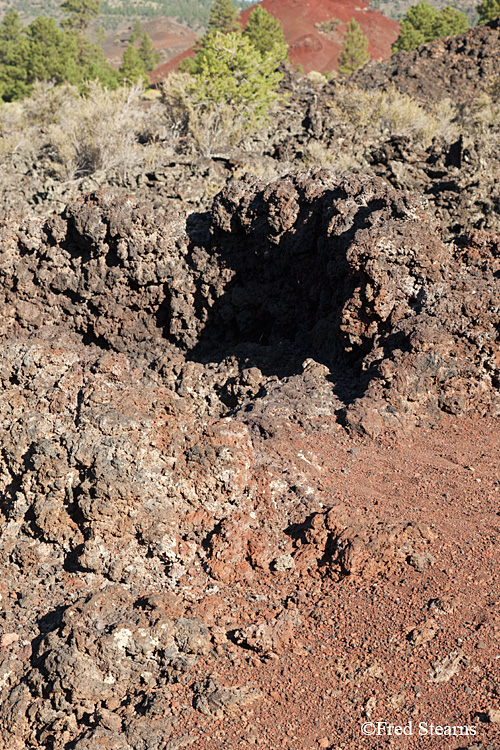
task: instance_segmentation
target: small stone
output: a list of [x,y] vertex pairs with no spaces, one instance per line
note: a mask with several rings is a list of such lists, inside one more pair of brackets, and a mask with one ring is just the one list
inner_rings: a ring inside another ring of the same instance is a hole
[[283,554],[273,560],[272,565],[272,569],[277,572],[283,572],[295,569],[295,562],[291,554]]
[[0,641],[0,647],[3,648],[7,647],[11,645],[19,640],[19,635],[15,633],[6,633],[1,636]]
[[436,558],[432,554],[428,553],[414,553],[408,557],[408,563],[418,572],[422,572],[430,566],[436,562]]
[[487,648],[487,644],[483,641],[479,641],[477,645],[477,648],[481,650],[486,650]]
[[325,749],[329,747],[330,743],[328,737],[323,737],[319,739],[318,738],[318,743],[319,747]]
[[494,709],[490,708],[487,713],[488,719],[490,723],[499,724],[500,724],[500,709]]

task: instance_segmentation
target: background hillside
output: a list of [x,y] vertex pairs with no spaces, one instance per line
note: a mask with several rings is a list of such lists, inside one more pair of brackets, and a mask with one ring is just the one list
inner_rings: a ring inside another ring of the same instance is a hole
[[[115,29],[121,26],[125,26],[135,19],[145,20],[165,16],[185,24],[194,29],[205,26],[208,21],[209,12],[212,0],[103,0],[98,24],[105,29]],[[63,17],[60,8],[60,0],[10,0],[0,3],[0,19],[10,7],[15,9],[20,15],[23,21],[30,21],[40,15],[45,15],[59,19]],[[252,4],[243,0],[236,0],[235,5],[244,8]]]
[[[371,0],[370,6],[381,11],[385,15],[395,20],[401,20],[412,5],[415,5],[417,0]],[[449,3],[448,0],[427,0],[429,4],[439,10],[443,9],[445,6],[449,6],[464,13],[468,17],[470,25],[476,25],[478,18],[476,8],[479,3],[475,0],[451,0]]]
[[[111,30],[125,27],[134,19],[146,20],[161,17],[168,17],[184,24],[195,30],[206,26],[212,0],[103,0],[99,26]],[[0,2],[0,19],[9,8],[17,10],[24,21],[28,21],[42,14],[54,17],[58,19],[62,17],[59,7],[59,0],[9,0],[9,2]],[[399,21],[416,0],[371,0],[370,7],[381,11],[385,15]],[[471,23],[475,23],[477,19],[476,8],[478,0],[429,0],[429,4],[440,9],[447,5],[466,13]],[[235,4],[244,9],[252,4],[249,0],[235,0]]]

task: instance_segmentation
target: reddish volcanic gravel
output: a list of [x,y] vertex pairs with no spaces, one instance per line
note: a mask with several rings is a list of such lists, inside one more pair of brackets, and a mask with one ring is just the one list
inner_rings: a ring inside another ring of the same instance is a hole
[[[347,0],[311,0],[307,2],[300,0],[263,0],[261,6],[281,22],[290,51],[290,58],[295,65],[301,64],[306,73],[312,70],[323,71],[331,71],[337,69],[338,55],[343,45],[343,36],[347,23],[353,18],[358,22],[369,43],[368,51],[372,59],[385,59],[391,56],[391,45],[399,35],[399,23],[386,17],[363,1]],[[342,22],[335,31],[328,34],[321,32],[316,26],[336,18]],[[245,24],[252,9],[248,9],[242,16]]]
[[[223,632],[244,628],[246,622],[269,622],[284,612],[297,622],[292,640],[276,653],[261,654],[221,637],[217,657],[199,663],[197,672],[186,686],[173,686],[169,700],[180,720],[176,732],[202,750],[256,746],[268,748],[371,748],[394,747],[498,748],[498,724],[490,721],[488,711],[500,708],[500,574],[498,550],[500,482],[497,469],[500,456],[499,421],[445,420],[438,429],[419,429],[403,440],[387,435],[375,441],[349,437],[341,429],[311,438],[291,429],[266,443],[266,453],[285,466],[302,455],[303,469],[325,507],[342,501],[363,515],[417,522],[429,527],[429,566],[418,569],[403,561],[373,576],[332,577],[329,573],[286,571],[260,576],[250,583],[222,586],[193,605],[193,612]],[[216,686],[205,687],[210,715],[204,716],[190,707],[194,684],[209,673]],[[243,687],[250,693],[232,704],[227,688]],[[388,724],[404,727],[403,736],[389,736]],[[363,736],[363,723],[367,732],[380,732],[374,736]]]

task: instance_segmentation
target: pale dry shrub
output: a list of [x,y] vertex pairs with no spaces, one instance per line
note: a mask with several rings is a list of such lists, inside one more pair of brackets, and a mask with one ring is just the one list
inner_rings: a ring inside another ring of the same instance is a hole
[[394,86],[384,90],[365,90],[351,84],[344,84],[337,87],[334,101],[330,105],[333,113],[342,120],[354,126],[356,130],[365,133],[407,137],[426,146],[430,144],[436,136],[451,140],[457,137],[458,129],[455,123],[457,112],[450,102],[443,102],[431,112],[425,109],[409,96],[398,91]]
[[[64,181],[79,179],[100,170],[123,179],[131,169],[154,163],[157,151],[154,141],[158,107],[154,104],[145,107],[143,101],[143,88],[139,85],[121,88],[115,91],[109,91],[96,82],[89,82],[86,95],[80,95],[76,88],[68,84],[58,86],[41,82],[36,84],[30,97],[22,101],[16,115],[5,127],[9,134],[3,134],[13,148],[26,149],[28,143],[33,153],[37,152],[40,165],[52,176]],[[15,133],[20,130],[24,138],[15,145]]]
[[21,102],[0,103],[0,157],[8,156],[18,151],[22,151],[28,153],[33,153],[33,145],[32,141],[29,137],[25,125],[25,119]]
[[353,153],[341,151],[335,151],[331,148],[327,148],[319,141],[315,141],[311,140],[306,146],[302,160],[305,166],[312,169],[327,168],[335,172],[337,175],[342,176],[348,172],[358,172],[363,170],[363,166]]
[[472,105],[464,109],[461,114],[462,127],[467,132],[472,134],[491,135],[500,125],[500,101],[496,98],[494,89],[491,93],[484,93],[479,96]]

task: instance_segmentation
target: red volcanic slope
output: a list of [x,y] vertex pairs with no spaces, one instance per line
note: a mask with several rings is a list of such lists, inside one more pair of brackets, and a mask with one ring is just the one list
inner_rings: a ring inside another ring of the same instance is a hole
[[[263,0],[261,6],[280,21],[284,31],[286,41],[289,46],[291,59],[294,64],[301,64],[306,72],[313,70],[321,71],[337,69],[338,55],[343,43],[342,39],[348,22],[353,18],[359,23],[364,34],[369,40],[369,52],[372,59],[385,59],[391,56],[391,45],[398,37],[400,28],[398,23],[385,17],[379,12],[370,8],[364,0],[270,0]],[[342,23],[336,31],[327,35],[318,30],[315,25],[329,21],[338,18]],[[245,25],[252,8],[241,14]]]
[[[281,22],[290,51],[290,58],[295,65],[301,64],[306,73],[312,70],[323,71],[338,69],[338,56],[343,44],[343,35],[346,29],[346,25],[352,17],[359,23],[363,32],[369,40],[369,53],[373,59],[385,59],[391,56],[391,45],[399,35],[399,24],[371,8],[362,0],[262,0],[261,6]],[[193,55],[193,50],[188,50],[150,73],[151,84],[159,83],[168,73],[176,69],[181,59]],[[321,32],[316,25],[338,18],[342,22],[335,31],[326,34]],[[242,13],[242,20],[245,25],[252,8]]]

